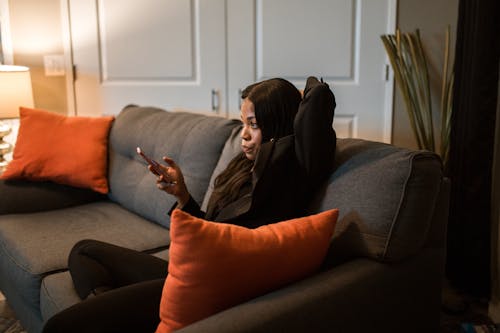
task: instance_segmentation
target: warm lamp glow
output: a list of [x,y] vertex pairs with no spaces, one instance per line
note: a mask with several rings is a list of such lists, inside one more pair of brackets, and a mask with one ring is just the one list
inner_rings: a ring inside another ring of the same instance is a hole
[[[21,66],[0,65],[0,119],[11,118],[19,118],[19,107],[22,106],[32,108],[34,104],[29,68]],[[11,127],[8,125],[0,122],[0,174],[4,171],[8,163],[4,156],[10,152],[12,148],[11,144],[2,139],[11,132]]]
[[11,118],[15,118],[19,117],[19,107],[22,106],[32,108],[34,104],[33,101],[33,97],[29,67],[20,66],[0,65],[0,119]]

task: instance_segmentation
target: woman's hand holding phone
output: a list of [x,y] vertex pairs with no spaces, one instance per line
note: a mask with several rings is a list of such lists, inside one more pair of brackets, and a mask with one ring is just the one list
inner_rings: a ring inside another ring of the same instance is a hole
[[167,157],[163,157],[163,159],[169,166],[165,166],[150,158],[137,146],[137,153],[147,161],[148,165],[148,169],[157,176],[157,187],[161,190],[166,192],[176,197],[178,202],[179,207],[182,207],[189,201],[190,195],[185,184],[183,175],[181,170],[173,160]]
[[161,164],[156,161],[145,154],[140,147],[137,147],[136,150],[139,155],[146,161],[149,167],[148,168],[151,172],[158,176],[164,176],[165,179],[168,178],[168,173],[162,168]]

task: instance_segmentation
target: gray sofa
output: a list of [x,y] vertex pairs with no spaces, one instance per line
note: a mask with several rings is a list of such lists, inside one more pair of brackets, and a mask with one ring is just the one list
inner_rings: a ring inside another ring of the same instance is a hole
[[[339,220],[323,269],[311,277],[234,307],[184,328],[182,332],[435,332],[439,328],[442,277],[444,269],[448,190],[448,183],[442,174],[440,159],[436,155],[423,151],[412,151],[385,144],[356,139],[338,139],[335,170],[311,200],[309,212],[314,213],[332,208],[340,208]],[[112,126],[109,145],[109,174],[110,192],[107,196],[58,184],[21,181],[0,182],[0,289],[29,333],[39,332],[46,320],[59,311],[79,301],[67,270],[67,258],[70,248],[80,239],[90,238],[102,240],[168,258],[168,211],[175,200],[156,189],[154,177],[147,171],[144,163],[134,152],[138,145],[156,158],[168,153],[183,169],[187,184],[195,200],[202,204],[210,194],[213,178],[239,149],[239,121],[186,113],[174,113],[155,108],[128,106],[118,115]]]

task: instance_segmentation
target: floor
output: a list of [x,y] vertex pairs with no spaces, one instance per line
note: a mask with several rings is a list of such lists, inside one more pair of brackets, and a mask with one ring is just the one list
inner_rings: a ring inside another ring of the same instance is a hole
[[440,333],[500,333],[500,325],[495,324],[488,315],[488,300],[470,296],[459,292],[446,285],[445,284],[443,292],[443,300]]
[[[500,333],[500,326],[495,325],[487,315],[488,309],[488,302],[485,300],[478,299],[465,295],[460,294],[450,290],[445,290],[443,297],[443,310],[441,320],[441,328],[439,333]],[[15,315],[8,305],[2,293],[0,291],[0,317],[5,318],[10,318]]]

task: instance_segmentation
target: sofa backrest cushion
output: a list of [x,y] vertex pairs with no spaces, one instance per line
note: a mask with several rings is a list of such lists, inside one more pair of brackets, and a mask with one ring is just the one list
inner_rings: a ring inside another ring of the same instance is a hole
[[319,189],[312,201],[309,213],[314,213],[334,208],[339,208],[339,219],[332,242],[328,259],[330,265],[358,256],[362,256],[384,261],[397,261],[417,252],[425,243],[439,192],[442,178],[442,170],[440,158],[436,154],[425,151],[416,151],[399,148],[391,145],[357,139],[338,139],[335,170],[325,185]]
[[212,174],[226,141],[235,126],[239,125],[240,121],[191,113],[179,112],[168,112],[159,108],[135,106],[131,105],[124,108],[116,118],[110,133],[109,166],[110,199],[138,214],[155,222],[168,227],[170,219],[167,213],[175,202],[175,198],[157,189],[155,176],[148,171],[145,161],[136,153],[136,147],[140,147],[149,156],[161,162],[163,156],[168,156],[174,159],[182,169],[188,189],[195,200],[201,205]]
[[[335,169],[326,183],[318,189],[309,206],[308,215],[339,207],[340,212],[339,219],[327,260],[329,265],[355,257],[362,256],[384,261],[397,261],[418,251],[426,241],[443,176],[440,158],[436,154],[426,151],[409,150],[391,145],[359,139],[338,139],[337,144]],[[209,188],[204,199],[204,207],[208,201],[214,179],[240,150],[239,128],[235,128],[228,139],[212,176]]]

